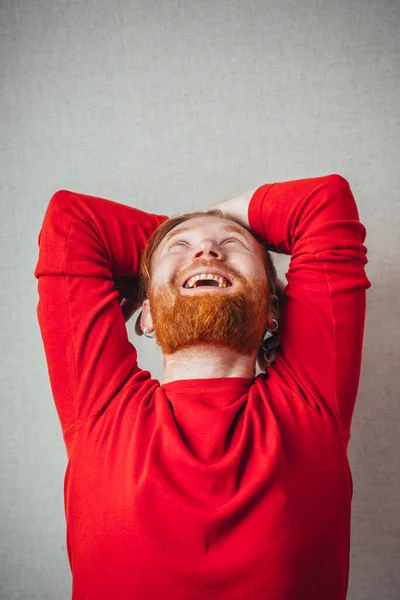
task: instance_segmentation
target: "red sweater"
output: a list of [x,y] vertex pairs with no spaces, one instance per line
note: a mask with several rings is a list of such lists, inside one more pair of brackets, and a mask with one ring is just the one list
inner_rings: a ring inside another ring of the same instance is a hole
[[130,341],[112,277],[137,275],[141,252],[152,231],[166,218],[105,199],[59,190],[50,200],[39,237],[39,257],[35,272],[39,290],[38,315],[52,389],[69,457],[64,486],[68,553],[73,579],[73,600],[343,600],[348,584],[352,482],[347,455],[351,420],[359,382],[367,289],[371,285],[366,275],[365,227],[360,223],[356,204],[347,181],[338,175],[262,185],[252,196],[248,213],[251,228],[273,251],[291,255],[280,349],[271,368],[254,378],[213,378],[175,381],[164,385],[138,366],[136,350]]

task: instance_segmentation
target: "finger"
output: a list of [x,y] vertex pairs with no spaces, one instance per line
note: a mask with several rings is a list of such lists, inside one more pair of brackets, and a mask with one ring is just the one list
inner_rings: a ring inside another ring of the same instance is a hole
[[262,344],[262,348],[266,351],[278,347],[280,343],[280,337],[279,335],[275,335],[268,338],[269,339],[264,340]]
[[125,321],[126,322],[129,320],[135,311],[135,308],[132,302],[131,302],[125,298],[123,298],[121,305],[122,310]]
[[260,370],[265,372],[266,368],[267,368],[267,364],[265,360],[265,353],[262,347],[261,346],[258,350],[256,359],[257,361],[258,367],[259,365]]
[[276,359],[276,348],[268,348],[266,351],[261,345],[257,352],[257,363],[259,367],[262,371],[266,371],[266,370]]

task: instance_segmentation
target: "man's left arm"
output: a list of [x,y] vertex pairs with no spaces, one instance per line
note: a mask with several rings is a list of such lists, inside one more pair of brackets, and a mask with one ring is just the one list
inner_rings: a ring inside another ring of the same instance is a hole
[[281,334],[281,347],[276,362],[285,361],[285,374],[292,376],[294,389],[301,389],[318,404],[325,406],[336,421],[346,444],[350,436],[350,426],[359,383],[366,304],[366,291],[371,285],[365,273],[367,249],[365,245],[366,229],[360,221],[357,206],[348,182],[341,175],[333,174],[321,177],[266,184],[256,189],[249,199],[250,192],[213,206],[228,212],[249,226],[255,235],[264,241],[270,251],[291,255],[287,276],[288,283],[284,291],[285,299],[284,322]]
[[[267,368],[275,361],[277,348],[281,345],[281,331],[283,322],[285,298],[284,293],[285,283],[277,277],[276,286],[276,294],[278,298],[279,324],[278,330],[272,335],[265,339],[258,349],[256,358],[259,368],[266,373]],[[217,209],[221,210],[227,217],[231,216],[243,226],[247,229],[251,231],[248,215],[250,202],[257,189],[256,187],[238,194],[211,206],[208,210]]]

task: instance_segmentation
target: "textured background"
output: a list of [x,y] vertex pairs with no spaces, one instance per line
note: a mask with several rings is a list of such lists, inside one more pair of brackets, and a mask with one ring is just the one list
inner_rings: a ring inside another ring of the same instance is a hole
[[[52,398],[36,315],[37,283],[33,276],[38,254],[37,238],[50,195],[63,188],[113,199],[145,210],[172,215],[203,208],[232,195],[267,182],[339,173],[349,180],[367,233],[369,291],[361,378],[349,450],[354,483],[349,600],[391,600],[400,599],[399,364],[400,330],[399,291],[400,172],[399,163],[400,2],[392,0],[319,1],[305,0],[252,0],[128,1],[2,0],[0,10],[1,111],[0,134],[1,319],[0,340],[1,371],[0,600],[67,600],[70,596],[70,573],[66,555],[63,504],[63,483],[66,455]],[[128,324],[131,340],[138,345],[140,366],[161,377],[161,357],[151,340],[134,336],[132,319]],[[287,258],[273,254],[280,276],[285,280]]]

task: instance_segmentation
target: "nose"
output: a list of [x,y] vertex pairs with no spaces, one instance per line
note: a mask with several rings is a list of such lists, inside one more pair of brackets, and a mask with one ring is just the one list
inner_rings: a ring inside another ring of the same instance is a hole
[[197,246],[194,250],[194,258],[198,258],[202,256],[206,256],[210,255],[214,257],[221,257],[222,253],[216,244],[210,239],[206,240],[202,240]]

